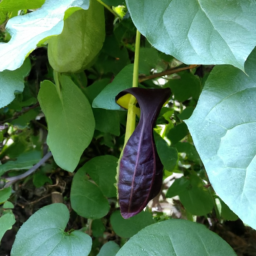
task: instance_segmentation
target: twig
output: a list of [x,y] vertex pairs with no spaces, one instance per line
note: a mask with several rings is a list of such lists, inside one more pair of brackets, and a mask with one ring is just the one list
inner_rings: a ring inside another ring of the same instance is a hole
[[186,67],[180,68],[174,68],[166,70],[162,72],[153,74],[139,79],[139,81],[140,83],[144,81],[149,80],[160,77],[167,75],[169,75],[180,72],[186,70],[194,68],[198,66],[199,65],[191,65]]
[[26,172],[20,175],[14,177],[10,177],[6,179],[7,182],[4,187],[5,188],[9,187],[14,183],[20,180],[25,178],[34,172],[48,160],[52,155],[51,151],[50,153],[49,151],[40,161]]
[[0,125],[3,125],[4,123],[12,121],[16,119],[20,116],[35,108],[39,107],[39,103],[37,103],[29,107],[27,107],[21,110],[23,111],[15,113],[15,115],[11,118],[4,120],[0,122]]

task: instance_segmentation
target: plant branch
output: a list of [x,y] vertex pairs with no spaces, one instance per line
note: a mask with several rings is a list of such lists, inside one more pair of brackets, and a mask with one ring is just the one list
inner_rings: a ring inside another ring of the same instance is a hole
[[4,188],[10,187],[12,184],[20,180],[25,178],[33,173],[49,159],[52,155],[51,151],[50,153],[49,151],[40,161],[26,172],[20,175],[14,177],[10,177],[6,179],[7,183],[5,184]]
[[20,116],[26,113],[31,110],[36,108],[39,107],[39,103],[37,103],[29,107],[27,107],[23,109],[22,110],[22,111],[15,113],[13,117],[8,119],[6,119],[0,122],[0,125],[4,125],[2,124],[12,121],[16,119]]
[[100,0],[96,0],[101,4],[108,10],[116,17],[120,18],[118,14],[115,12],[114,13],[114,9],[113,11],[110,7]]
[[194,68],[198,66],[199,65],[189,65],[189,66],[181,68],[174,68],[166,70],[162,72],[153,74],[145,77],[140,78],[139,81],[140,83],[144,81],[149,80],[160,77],[167,75],[169,75],[181,72],[182,71]]
[[[125,137],[125,145],[132,134],[135,129],[136,123],[136,105],[135,107],[136,102],[136,98],[133,96],[131,96],[129,103],[128,109],[127,120],[126,130]],[[134,67],[133,74],[133,82],[132,87],[138,87],[138,80],[139,64],[139,60],[140,42],[140,38],[141,36],[139,31],[137,30],[136,34],[135,53]]]

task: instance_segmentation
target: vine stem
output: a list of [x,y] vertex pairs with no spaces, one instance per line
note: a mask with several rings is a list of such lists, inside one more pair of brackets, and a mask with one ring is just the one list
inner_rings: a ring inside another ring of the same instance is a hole
[[[128,107],[127,121],[125,137],[125,145],[135,129],[136,123],[136,108],[135,103],[136,105],[136,98],[133,96],[131,96]],[[140,42],[140,38],[141,36],[139,31],[137,30],[136,34],[135,51],[134,67],[133,72],[133,82],[132,87],[138,87],[138,83],[139,65],[139,60]]]
[[96,0],[101,4],[112,13],[115,17],[119,17],[120,18],[118,14],[117,16],[117,13],[113,11],[110,7],[100,0]]

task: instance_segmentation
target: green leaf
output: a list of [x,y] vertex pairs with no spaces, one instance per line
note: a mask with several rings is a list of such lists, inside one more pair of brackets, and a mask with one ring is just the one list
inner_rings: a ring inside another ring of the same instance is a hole
[[184,255],[195,256],[203,255],[212,256],[234,256],[236,255],[232,248],[221,238],[217,235],[209,230],[203,225],[184,220],[173,219],[161,222],[148,226],[130,239],[120,250],[115,256],[150,256],[157,255],[180,256],[186,256]]
[[33,176],[33,184],[34,184],[36,188],[40,188],[41,187],[46,183],[52,184],[52,181],[44,172],[40,170],[40,171],[35,172]]
[[0,192],[0,204],[1,204],[7,201],[11,195],[12,191],[11,187],[7,187],[9,188],[1,189]]
[[101,219],[95,219],[97,220],[93,220],[91,228],[92,229],[92,233],[94,237],[102,237],[104,233],[105,229],[105,225],[103,223]]
[[155,49],[151,47],[152,48],[147,48],[143,47],[141,48],[140,49],[139,66],[139,72],[143,74],[148,75],[150,74],[152,69],[154,69],[160,60],[159,56],[158,55],[158,51]]
[[[63,1],[48,0],[41,8],[31,13],[24,15],[15,17],[9,20],[6,26],[6,28],[12,37],[8,43],[1,43],[0,52],[0,59],[5,61],[0,61],[0,71],[7,70],[14,70],[20,67],[28,53],[35,49],[38,43],[42,40],[61,33],[63,29],[64,23],[63,18],[64,20],[65,11],[71,7],[79,7],[79,8],[88,9],[89,5],[89,0],[85,0],[81,1],[77,0],[61,0]],[[72,11],[79,9],[77,8],[72,8]],[[69,16],[72,12],[68,11]]]
[[184,120],[190,118],[190,117],[192,114],[195,108],[193,107],[186,107],[186,109],[180,114],[177,116],[182,120]]
[[94,108],[100,108],[112,110],[120,110],[121,108],[115,101],[115,97],[116,97],[118,93],[125,89],[132,87],[133,65],[131,64],[129,65],[128,65],[120,71],[120,73],[115,77],[113,81],[104,88],[94,100],[92,106]]
[[85,163],[83,167],[86,171],[87,174],[89,174],[90,178],[97,184],[103,193],[106,197],[116,197],[116,188],[114,185],[116,182],[116,173],[118,158],[115,157],[110,155],[103,155],[105,156],[101,156],[95,157],[89,161]]
[[171,171],[174,169],[177,164],[178,160],[178,154],[177,150],[173,147],[169,146],[166,141],[159,136],[159,135],[155,133],[154,135],[156,148],[161,161],[163,165],[165,170]]
[[185,123],[181,123],[175,126],[175,127],[171,129],[167,135],[168,139],[170,140],[172,145],[174,145],[184,138],[184,137],[188,135],[189,132],[186,124]]
[[196,163],[201,163],[200,157],[197,152],[194,145],[191,144],[187,142],[178,142],[175,146],[179,153],[186,153],[186,155],[187,159],[192,161]]
[[101,0],[108,5],[112,6],[116,6],[121,5],[125,3],[125,0]]
[[109,209],[109,205],[108,201],[104,196],[99,187],[90,181],[86,175],[87,169],[86,163],[83,167],[78,170],[73,179],[71,190],[71,194],[70,196],[72,208],[81,216],[87,218],[96,219],[104,217],[108,213]]
[[184,177],[180,177],[182,178],[176,179],[175,180],[171,186],[169,188],[166,194],[167,199],[168,198],[171,198],[178,195],[184,191],[185,190],[186,190],[189,185],[189,180]]
[[19,129],[23,129],[27,127],[29,122],[30,122],[30,121],[35,119],[39,112],[38,110],[33,109],[29,111],[24,114],[23,114],[16,119],[10,122],[13,125],[19,128]]
[[120,213],[120,211],[115,211],[111,216],[110,218],[110,222],[113,229],[116,234],[121,237],[125,238],[129,238],[136,234],[139,231],[149,225],[153,224],[155,222],[152,218],[152,214],[149,212],[142,212],[128,219],[123,219],[123,218]]
[[64,232],[69,219],[69,212],[67,208],[64,204],[51,204],[40,209],[34,214],[22,225],[17,234],[11,253],[14,256],[30,256],[34,255],[41,256],[47,256],[70,255],[68,256],[87,255],[90,253],[92,242],[91,238],[83,232],[79,231],[74,231],[70,233]]
[[256,78],[255,74],[256,64],[256,51],[255,49],[248,59],[245,66],[246,74],[232,67],[228,66],[215,67],[207,79],[204,89],[200,97],[199,102],[191,118],[186,121],[194,141],[194,143],[207,171],[208,176],[213,187],[216,192],[224,202],[228,205],[230,209],[240,217],[242,221],[256,229],[256,220],[255,216],[256,208],[256,179],[255,172],[256,164],[255,160],[256,150],[255,144],[256,138],[256,114],[255,110],[256,90]]
[[105,78],[107,79],[102,79],[95,82],[91,85],[88,87],[86,87],[84,91],[87,97],[91,104],[93,101],[100,92],[109,84],[110,80],[110,79]]
[[9,12],[16,11],[24,9],[36,9],[41,7],[45,1],[46,0],[2,0],[0,3],[0,11],[7,11]]
[[224,220],[232,221],[236,221],[238,218],[238,216],[232,211],[230,209],[220,198],[216,198],[216,204],[219,212],[221,216]]
[[191,213],[191,214],[200,216],[205,215],[212,211],[214,204],[213,199],[211,193],[208,189],[204,187],[204,184],[200,178],[196,175],[193,174],[188,177],[189,182],[186,187],[186,189],[184,189],[180,190],[178,195],[179,195],[181,203],[184,205],[185,209]]
[[[22,92],[24,88],[24,79],[28,74],[31,68],[31,65],[29,59],[27,59],[22,66],[18,69],[14,71],[6,71],[0,72],[0,108],[2,108],[6,106],[14,100],[15,96],[15,92]],[[1,55],[1,51],[0,49],[0,53]],[[1,61],[4,62],[5,64],[5,61]]]
[[17,157],[18,158],[14,161],[9,160],[9,161],[4,164],[0,165],[0,176],[1,176],[6,172],[10,170],[19,170],[28,169],[38,162],[39,162],[42,156],[40,151],[29,151],[24,153],[23,153]]
[[8,201],[6,201],[3,205],[4,210],[6,208],[13,209],[14,207],[13,203],[12,203]]
[[145,0],[138,1],[130,0],[125,0],[133,21],[138,29],[148,40],[154,47],[161,51],[173,56],[183,62],[189,64],[231,64],[243,70],[245,61],[252,50],[254,49],[256,40],[256,27],[252,25],[256,23],[256,17],[254,14],[256,10],[256,2],[236,0],[232,1],[226,0],[207,1],[197,0],[167,0],[163,1]]
[[75,169],[85,148],[90,144],[94,133],[95,123],[91,107],[86,97],[82,92],[72,81],[68,76],[61,76],[60,81],[62,87],[59,95],[53,82],[47,81],[42,82],[38,97],[42,109],[46,117],[48,125],[48,135],[47,142],[52,152],[54,159],[59,166],[64,169],[71,172]]
[[53,37],[49,40],[48,47],[48,56],[50,64],[53,68],[55,70],[59,72],[69,72],[74,73],[83,70],[89,66],[100,50],[102,48],[105,37],[105,30],[104,7],[97,1],[91,1],[90,6],[88,10],[80,10],[74,13],[65,20],[64,24],[64,28],[62,32],[59,36]]
[[4,214],[1,218],[0,216],[0,242],[3,237],[6,231],[11,229],[13,224],[15,224],[16,220],[15,222],[15,217],[13,213],[8,213]]
[[110,110],[102,109],[93,109],[93,110],[95,121],[96,124],[95,129],[100,131],[104,133],[109,133],[119,137],[120,134],[120,124],[119,111]]
[[96,256],[116,256],[116,254],[119,250],[120,248],[115,242],[111,241],[110,241],[106,243],[102,246],[102,247],[98,255]]
[[191,97],[192,97],[197,100],[199,97],[201,91],[201,87],[199,78],[196,76],[187,71],[179,73],[177,78],[173,79],[170,80],[165,86],[165,87],[169,87],[172,91],[174,95],[176,100],[183,102]]

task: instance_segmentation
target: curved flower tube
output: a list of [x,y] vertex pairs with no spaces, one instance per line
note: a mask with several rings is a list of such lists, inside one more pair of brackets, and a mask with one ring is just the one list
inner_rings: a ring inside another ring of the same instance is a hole
[[131,88],[119,93],[116,97],[117,104],[120,98],[129,93],[133,95],[137,100],[141,110],[140,120],[135,130],[127,142],[124,149],[119,165],[118,190],[121,215],[126,219],[131,217],[141,212],[148,202],[158,194],[161,189],[163,172],[163,166],[157,153],[153,136],[153,128],[158,115],[162,106],[170,96],[171,92],[169,88],[163,89],[153,89]]

